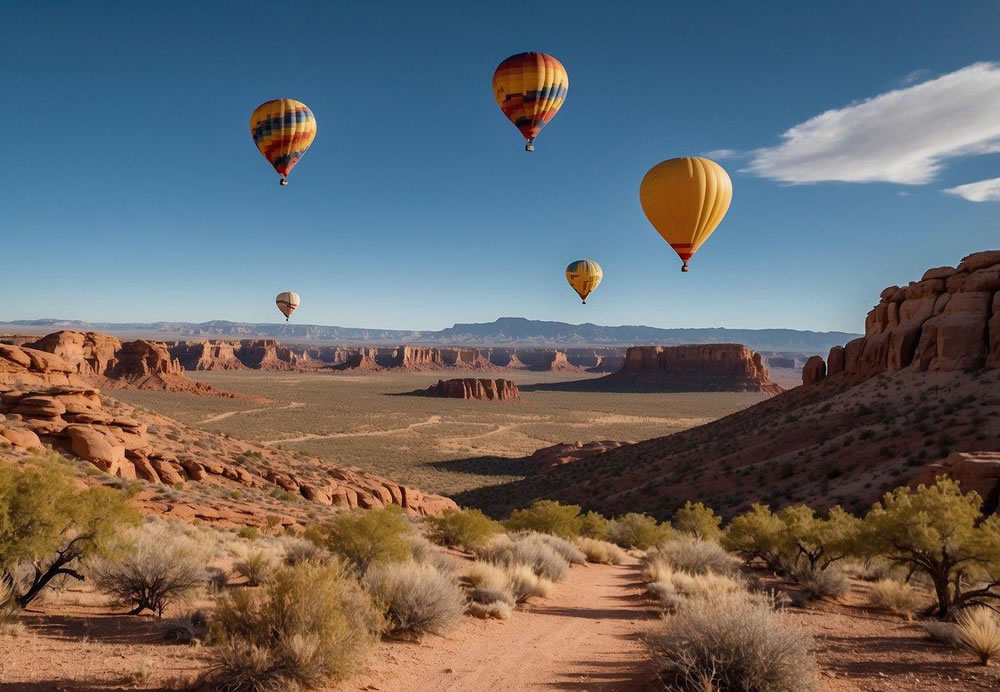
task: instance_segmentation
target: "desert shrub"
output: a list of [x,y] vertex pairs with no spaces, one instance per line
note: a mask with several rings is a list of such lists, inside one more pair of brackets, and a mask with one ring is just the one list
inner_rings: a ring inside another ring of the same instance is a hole
[[675,615],[662,621],[658,628],[648,635],[647,642],[664,680],[671,689],[700,690],[767,690],[771,692],[803,692],[816,688],[815,660],[811,652],[814,643],[810,637],[783,624],[768,603],[739,594],[728,594],[713,599],[683,602]]
[[431,556],[435,551],[432,543],[418,533],[413,533],[407,538],[410,546],[411,557],[415,562],[425,563],[429,562]]
[[509,567],[520,565],[527,565],[538,575],[557,582],[564,578],[569,567],[569,563],[547,543],[530,535],[518,537],[516,540],[504,535],[496,537],[478,551],[479,556],[485,561]]
[[672,518],[673,527],[679,532],[704,541],[718,541],[723,533],[720,526],[722,520],[712,509],[707,507],[701,502],[694,503],[687,501],[682,508],[678,509]]
[[557,536],[545,534],[537,534],[533,536],[531,534],[524,539],[528,541],[537,540],[547,545],[560,555],[570,564],[586,564],[586,556],[581,550],[568,540]]
[[172,619],[166,622],[163,631],[162,637],[165,642],[179,644],[191,644],[202,641],[207,637],[207,618],[202,611],[194,611],[186,616]]
[[959,630],[955,623],[936,620],[929,620],[922,623],[928,639],[954,647],[960,647],[962,643]]
[[233,571],[246,579],[247,585],[255,587],[265,583],[274,573],[278,567],[277,562],[272,554],[263,550],[257,550],[248,553],[245,557],[233,563]]
[[577,538],[576,545],[582,551],[589,562],[603,564],[611,564],[618,565],[625,561],[625,554],[623,550],[613,543],[597,539],[585,537]]
[[[964,495],[955,481],[942,476],[931,486],[920,485],[916,490],[904,486],[886,493],[865,517],[859,544],[868,555],[882,555],[894,564],[925,575],[932,582],[937,601],[936,612],[938,619],[947,619],[955,609],[1000,598],[1000,581],[994,578],[1000,575],[1000,518],[994,515],[984,519],[981,512],[982,500],[975,491]],[[973,579],[986,576],[989,580],[983,585],[964,589],[964,579]]]
[[667,524],[659,524],[654,518],[644,514],[630,513],[611,520],[608,527],[608,540],[626,549],[633,549],[646,550],[670,538],[674,530]]
[[537,500],[528,508],[513,511],[506,523],[508,529],[514,531],[532,531],[554,535],[566,538],[572,538],[579,535],[582,524],[579,505],[563,505],[556,501],[550,500]]
[[429,565],[411,561],[403,563],[391,563],[372,568],[365,576],[364,584],[386,616],[388,631],[397,634],[443,633],[457,622],[466,609],[466,600],[461,590],[455,582]]
[[709,572],[701,575],[694,575],[680,571],[675,571],[661,567],[657,574],[658,578],[650,583],[659,585],[646,588],[653,595],[667,592],[687,598],[698,599],[711,599],[725,594],[742,593],[746,591],[746,587],[742,582],[730,577]]
[[479,509],[447,511],[436,517],[427,517],[426,521],[430,528],[429,533],[431,540],[446,547],[456,547],[469,550],[482,546],[495,535],[504,531],[503,526],[498,522],[488,517]]
[[656,553],[676,569],[688,572],[692,574],[703,574],[707,572],[726,574],[734,572],[737,566],[737,560],[716,543],[711,541],[688,537],[681,537],[663,543],[656,549]]
[[260,536],[260,531],[258,527],[254,526],[243,526],[237,532],[237,536],[246,540],[257,540]]
[[988,608],[981,605],[961,610],[956,619],[959,640],[962,646],[978,656],[982,665],[988,665],[991,658],[1000,654],[1000,624],[995,613]]
[[147,609],[162,617],[167,606],[184,599],[208,581],[205,566],[207,555],[205,547],[193,539],[181,533],[172,532],[168,526],[161,524],[147,524],[140,529],[123,535],[120,540],[123,544],[113,557],[97,558],[88,563],[88,568],[97,588],[112,598],[116,604],[133,607],[129,614],[137,614]]
[[19,468],[6,464],[0,466],[0,580],[12,584],[12,572],[19,563],[33,564],[30,578],[13,595],[18,607],[27,607],[54,579],[68,576],[77,579],[84,578],[75,568],[86,557],[103,555],[116,532],[139,522],[138,514],[127,502],[123,493],[108,488],[96,487],[81,490],[76,479],[58,463],[61,457],[53,453],[28,457]]
[[749,511],[735,517],[730,522],[721,539],[722,546],[727,550],[737,554],[749,565],[755,560],[760,559],[771,569],[777,569],[781,550],[783,524],[777,516],[772,513],[767,505],[753,503]]
[[233,692],[293,689],[297,686],[312,687],[329,678],[341,679],[356,671],[376,642],[383,624],[381,616],[357,581],[337,563],[322,566],[305,563],[292,567],[279,569],[271,581],[258,590],[236,589],[220,598],[209,629],[216,643],[212,653],[212,664],[202,681],[208,688]]
[[510,592],[517,603],[522,603],[534,597],[549,597],[553,589],[552,581],[535,573],[529,565],[519,564],[507,567],[507,584]]
[[205,568],[205,578],[210,592],[214,593],[220,591],[228,586],[229,576],[225,570],[215,566],[210,566]]
[[497,602],[502,602],[514,606],[515,600],[511,592],[505,589],[501,590],[481,587],[477,587],[467,590],[467,596],[471,602],[482,604],[487,604]]
[[508,618],[512,615],[513,610],[511,604],[499,601],[487,603],[471,602],[468,604],[467,611],[472,616],[482,619],[487,619],[491,618],[500,620],[504,620]]
[[868,596],[869,602],[873,605],[903,616],[909,620],[918,609],[923,605],[924,599],[918,591],[911,584],[893,579],[883,579],[872,584]]
[[861,520],[837,506],[831,507],[826,518],[818,517],[813,510],[804,504],[785,507],[777,516],[782,525],[779,537],[779,551],[792,561],[807,563],[811,573],[826,569],[831,564],[857,552],[857,544],[862,524]]
[[816,569],[804,565],[794,571],[793,578],[800,584],[802,593],[810,600],[816,600],[824,598],[840,598],[850,590],[850,582],[846,573],[834,566],[823,569]]
[[408,561],[412,555],[412,547],[409,540],[412,530],[400,511],[393,508],[371,510],[356,510],[342,513],[332,523],[307,531],[306,537],[337,555],[346,559],[363,572],[373,565]]
[[463,570],[460,581],[473,589],[478,588],[501,592],[508,590],[508,574],[504,568],[489,562],[475,562]]
[[610,521],[598,513],[593,511],[589,511],[580,517],[581,521],[579,536],[585,538],[589,538],[597,540],[604,540],[608,537]]
[[0,581],[0,634],[10,634],[18,631],[20,625],[19,618],[19,609],[15,599],[15,591],[12,585],[4,581]]
[[322,564],[328,556],[325,550],[310,541],[301,539],[286,539],[282,561],[287,566],[292,566],[307,562]]

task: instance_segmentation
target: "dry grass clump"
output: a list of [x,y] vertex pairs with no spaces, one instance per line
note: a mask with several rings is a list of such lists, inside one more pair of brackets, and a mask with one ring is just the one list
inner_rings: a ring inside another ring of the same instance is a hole
[[468,603],[467,612],[473,616],[482,619],[487,619],[491,618],[501,620],[508,619],[512,614],[513,610],[511,605],[501,601],[497,601],[486,603],[473,602]]
[[523,603],[534,597],[546,598],[550,596],[554,588],[553,582],[549,579],[536,573],[529,565],[520,564],[507,567],[508,587],[517,603]]
[[957,617],[956,622],[959,640],[962,647],[977,655],[982,665],[989,665],[990,660],[1000,653],[1000,622],[992,610],[983,606],[976,606],[961,611]]
[[912,619],[914,613],[925,603],[925,599],[919,591],[908,583],[892,579],[882,579],[872,584],[868,596],[869,602],[876,607],[883,608],[902,616],[908,620]]
[[730,574],[736,571],[739,560],[727,552],[717,542],[684,536],[667,541],[656,547],[656,554],[663,559],[674,568],[692,574],[704,574],[708,572],[719,574]]
[[388,631],[394,634],[409,634],[418,635],[426,633],[441,634],[455,624],[466,610],[466,598],[457,583],[430,565],[411,561],[403,563],[394,563],[373,567],[365,576],[364,585],[386,617]]
[[324,549],[309,541],[301,539],[289,539],[285,541],[284,550],[282,561],[287,566],[293,566],[304,563],[322,564],[328,559],[329,555]]
[[483,603],[499,601],[510,604],[523,603],[534,597],[548,597],[555,586],[552,581],[535,573],[530,565],[522,564],[514,564],[503,566],[488,562],[475,562],[462,573],[461,581],[467,588],[467,592],[471,600]]
[[538,534],[526,534],[513,538],[506,536],[497,536],[477,552],[482,560],[508,567],[523,565],[529,566],[538,576],[554,581],[559,581],[564,578],[569,568],[569,562]]
[[809,600],[818,600],[824,598],[839,598],[845,595],[850,589],[850,582],[846,573],[834,566],[829,566],[823,570],[806,567],[794,571],[793,575],[796,581],[800,584],[803,595]]
[[545,534],[530,534],[524,539],[529,541],[536,540],[546,544],[566,560],[570,564],[585,564],[587,561],[586,555],[576,546],[568,540],[557,536]]
[[17,636],[23,629],[23,623],[21,623],[18,616],[19,612],[15,598],[14,588],[4,580],[0,580],[0,635]]
[[338,564],[321,566],[304,563],[293,567],[280,569],[263,588],[233,590],[220,599],[213,615],[211,632],[216,644],[211,653],[212,664],[199,683],[204,687],[222,692],[256,692],[314,687],[329,679],[342,679],[358,669],[375,643],[383,625],[381,616],[357,581]]
[[503,526],[498,522],[488,517],[476,508],[469,510],[449,510],[436,517],[432,516],[426,518],[431,540],[446,547],[454,547],[470,550],[483,546],[494,536],[504,532]]
[[623,563],[627,554],[616,545],[606,541],[584,537],[576,539],[576,545],[584,554],[588,562],[603,564],[609,564],[618,565]]
[[235,561],[233,565],[233,571],[246,579],[246,585],[254,587],[259,586],[269,580],[278,568],[278,564],[273,555],[263,550],[250,551],[243,559]]
[[471,588],[477,588],[490,589],[496,591],[506,591],[508,583],[508,576],[505,569],[491,562],[474,562],[464,569],[460,578],[462,582]]
[[815,660],[812,654],[813,642],[809,636],[784,625],[768,604],[739,593],[720,594],[709,600],[699,599],[682,603],[676,615],[666,618],[646,639],[664,681],[670,689],[691,690],[767,690],[771,692],[805,692],[816,688]]
[[686,572],[673,570],[666,562],[657,560],[649,564],[651,568],[649,574],[655,575],[655,579],[647,578],[649,582],[646,588],[648,594],[660,603],[661,607],[668,611],[675,611],[681,606],[683,601],[690,599],[711,599],[747,592],[744,584],[731,577],[710,572],[698,575],[693,575]]

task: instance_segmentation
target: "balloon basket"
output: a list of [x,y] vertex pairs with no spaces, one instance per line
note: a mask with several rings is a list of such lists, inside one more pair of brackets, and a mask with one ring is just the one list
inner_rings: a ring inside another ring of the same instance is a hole
[[279,184],[282,186],[287,186],[288,184],[287,179],[283,178],[282,177]]
[[525,151],[527,152],[531,152],[535,150],[534,146],[532,142],[528,142],[525,147]]

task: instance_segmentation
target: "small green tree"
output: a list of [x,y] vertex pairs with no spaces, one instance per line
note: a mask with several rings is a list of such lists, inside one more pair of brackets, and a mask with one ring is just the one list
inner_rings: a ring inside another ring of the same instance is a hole
[[401,512],[396,507],[370,510],[360,509],[342,513],[332,522],[324,526],[312,527],[305,534],[306,538],[351,562],[363,572],[375,564],[406,561],[413,555],[409,538],[413,531]]
[[750,510],[732,519],[722,537],[722,545],[728,550],[741,556],[748,565],[759,558],[771,569],[778,569],[780,564],[782,541],[783,522],[765,505],[753,503]]
[[581,525],[579,533],[581,537],[589,538],[597,540],[604,540],[607,538],[609,529],[609,520],[600,514],[594,511],[589,511],[581,516]]
[[537,500],[528,508],[513,511],[506,523],[508,530],[527,530],[550,534],[566,538],[573,538],[579,535],[582,524],[581,509],[579,505],[563,505],[556,501],[548,500]]
[[694,503],[687,501],[684,506],[676,511],[672,519],[672,523],[675,529],[681,533],[689,535],[701,540],[719,541],[722,533],[720,526],[722,519],[711,508],[707,507],[701,502]]
[[629,513],[614,519],[610,523],[608,535],[609,540],[626,549],[635,548],[642,550],[647,550],[669,539],[675,534],[669,523],[658,523],[654,518],[644,514],[634,513]]
[[121,492],[103,487],[81,489],[73,477],[51,457],[33,457],[21,469],[5,464],[0,465],[0,578],[9,586],[14,587],[14,570],[19,564],[30,563],[34,571],[26,588],[14,597],[22,609],[33,601],[56,576],[64,575],[80,580],[85,578],[75,568],[83,558],[102,553],[117,530],[138,523],[139,517]]
[[803,504],[785,507],[777,515],[782,524],[779,551],[793,561],[803,560],[808,563],[809,572],[823,571],[831,564],[856,552],[858,536],[861,528],[861,521],[838,506],[829,509],[828,518],[818,517],[814,510]]
[[504,531],[503,526],[498,522],[486,516],[480,509],[469,510],[448,510],[437,516],[428,516],[426,521],[430,529],[429,536],[436,543],[449,547],[459,547],[470,550],[484,545],[492,537]]
[[885,494],[881,502],[876,502],[864,519],[860,545],[868,555],[882,555],[895,563],[926,574],[933,584],[937,600],[936,610],[938,618],[946,618],[957,608],[973,605],[984,605],[1000,597],[1000,520],[994,515],[983,520],[980,496],[974,492],[963,494],[955,481],[942,476],[931,486],[920,485],[916,490],[903,486]]

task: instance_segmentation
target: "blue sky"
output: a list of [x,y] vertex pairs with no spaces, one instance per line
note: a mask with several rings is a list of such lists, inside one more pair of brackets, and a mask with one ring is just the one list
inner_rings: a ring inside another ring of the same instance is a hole
[[[883,286],[915,279],[928,267],[955,263],[968,252],[1000,247],[1000,2],[680,2],[412,3],[109,3],[6,3],[0,34],[2,165],[0,182],[0,320],[55,317],[105,321],[207,320],[278,321],[273,295],[292,289],[302,294],[299,322],[394,328],[429,329],[508,316],[592,323],[858,330]],[[682,276],[676,256],[648,224],[638,204],[638,185],[646,170],[664,158],[712,152],[734,178],[730,213]],[[568,99],[531,154],[493,101],[490,79],[498,61],[526,49],[558,56],[571,75]],[[281,96],[303,100],[317,115],[319,136],[284,188],[254,147],[248,131],[249,114],[261,101]],[[585,256],[602,263],[606,281],[583,307],[562,277],[565,264]]]

